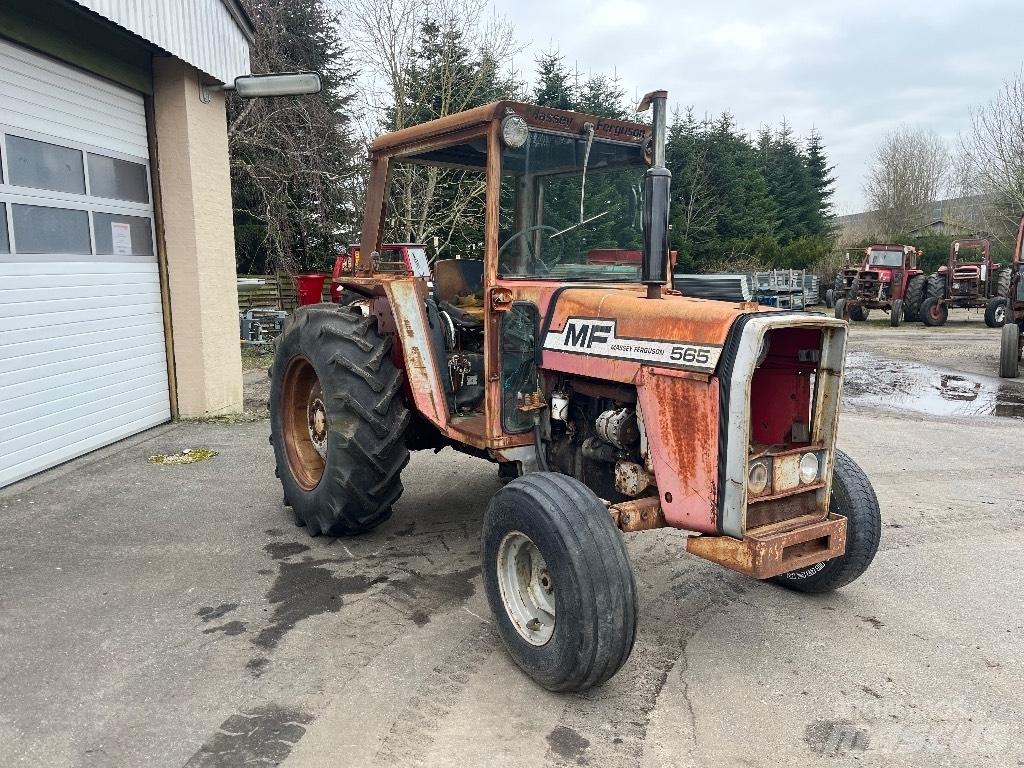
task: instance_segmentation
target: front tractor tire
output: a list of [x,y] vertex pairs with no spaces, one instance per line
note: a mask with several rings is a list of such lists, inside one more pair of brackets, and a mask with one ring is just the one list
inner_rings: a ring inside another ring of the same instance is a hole
[[923,324],[930,327],[939,327],[944,325],[948,318],[948,305],[939,297],[932,296],[924,301],[921,313]]
[[889,316],[889,325],[892,327],[898,327],[900,324],[904,314],[904,304],[902,300],[896,299],[891,304]]
[[1006,320],[1007,308],[1007,302],[1006,298],[1000,297],[993,297],[987,303],[984,315],[984,320],[987,327],[992,328],[999,328],[1003,326]]
[[849,320],[849,314],[847,308],[847,300],[844,298],[840,298],[835,302],[834,309],[834,315],[836,319]]
[[400,475],[410,457],[403,438],[410,416],[402,397],[403,376],[389,357],[390,341],[377,332],[377,320],[336,304],[324,303],[297,308],[277,340],[274,365],[271,371],[271,440],[286,502],[293,508],[297,524],[306,526],[310,535],[353,535],[373,529],[387,519],[403,490]]
[[849,316],[853,321],[860,322],[866,321],[868,319],[870,310],[859,303],[849,308]]
[[880,542],[881,518],[878,500],[869,479],[860,467],[842,451],[837,450],[830,499],[830,512],[847,518],[846,551],[842,556],[777,576],[772,580],[792,590],[808,593],[821,593],[836,590],[854,581],[864,573],[874,558]]
[[621,536],[604,504],[590,489],[571,476],[550,472],[534,472],[513,480],[495,493],[485,514],[482,529],[482,569],[487,598],[505,646],[515,663],[545,689],[561,692],[582,691],[605,682],[619,670],[631,654],[637,630],[638,598],[632,570]]

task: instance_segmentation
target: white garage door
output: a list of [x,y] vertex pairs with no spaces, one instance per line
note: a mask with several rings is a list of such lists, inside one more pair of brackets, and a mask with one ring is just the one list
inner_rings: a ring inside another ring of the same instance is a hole
[[144,106],[140,95],[0,39],[0,377],[0,487],[169,419],[170,413],[158,267],[156,262]]

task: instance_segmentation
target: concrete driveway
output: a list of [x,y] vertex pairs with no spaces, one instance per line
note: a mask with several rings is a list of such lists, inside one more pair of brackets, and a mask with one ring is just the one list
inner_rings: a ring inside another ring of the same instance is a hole
[[[231,425],[187,423],[161,428],[0,492],[0,764],[52,766],[559,766],[805,766],[823,759],[830,765],[998,766],[1023,765],[1024,657],[1024,452],[1008,459],[1003,447],[1021,440],[1024,422],[1014,418],[902,416],[859,409],[843,416],[841,444],[873,477],[884,509],[883,542],[874,565],[861,580],[835,594],[809,598],[742,577],[684,554],[682,534],[666,531],[629,535],[628,546],[637,573],[642,615],[638,643],[627,666],[605,686],[582,695],[555,695],[539,689],[509,662],[490,620],[479,573],[477,532],[488,497],[499,487],[493,466],[455,453],[415,454],[405,477],[406,491],[392,520],[371,535],[345,540],[307,537],[282,510],[265,420]],[[219,452],[208,461],[184,466],[149,464],[147,456],[196,447]]]

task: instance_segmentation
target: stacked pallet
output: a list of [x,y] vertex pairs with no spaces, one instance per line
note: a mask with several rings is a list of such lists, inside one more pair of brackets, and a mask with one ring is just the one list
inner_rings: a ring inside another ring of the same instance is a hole
[[805,306],[819,305],[821,302],[820,278],[814,274],[805,274],[803,279],[804,297],[804,302]]
[[694,274],[684,274],[680,273],[673,276],[673,287],[686,296],[733,302],[743,302],[755,300],[757,294],[753,277],[750,273]]

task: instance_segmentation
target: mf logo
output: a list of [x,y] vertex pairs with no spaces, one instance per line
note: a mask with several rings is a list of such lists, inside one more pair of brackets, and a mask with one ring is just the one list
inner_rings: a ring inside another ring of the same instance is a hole
[[607,344],[614,330],[613,324],[607,323],[586,323],[568,322],[565,331],[564,342],[566,346],[582,348],[590,348],[597,344]]

